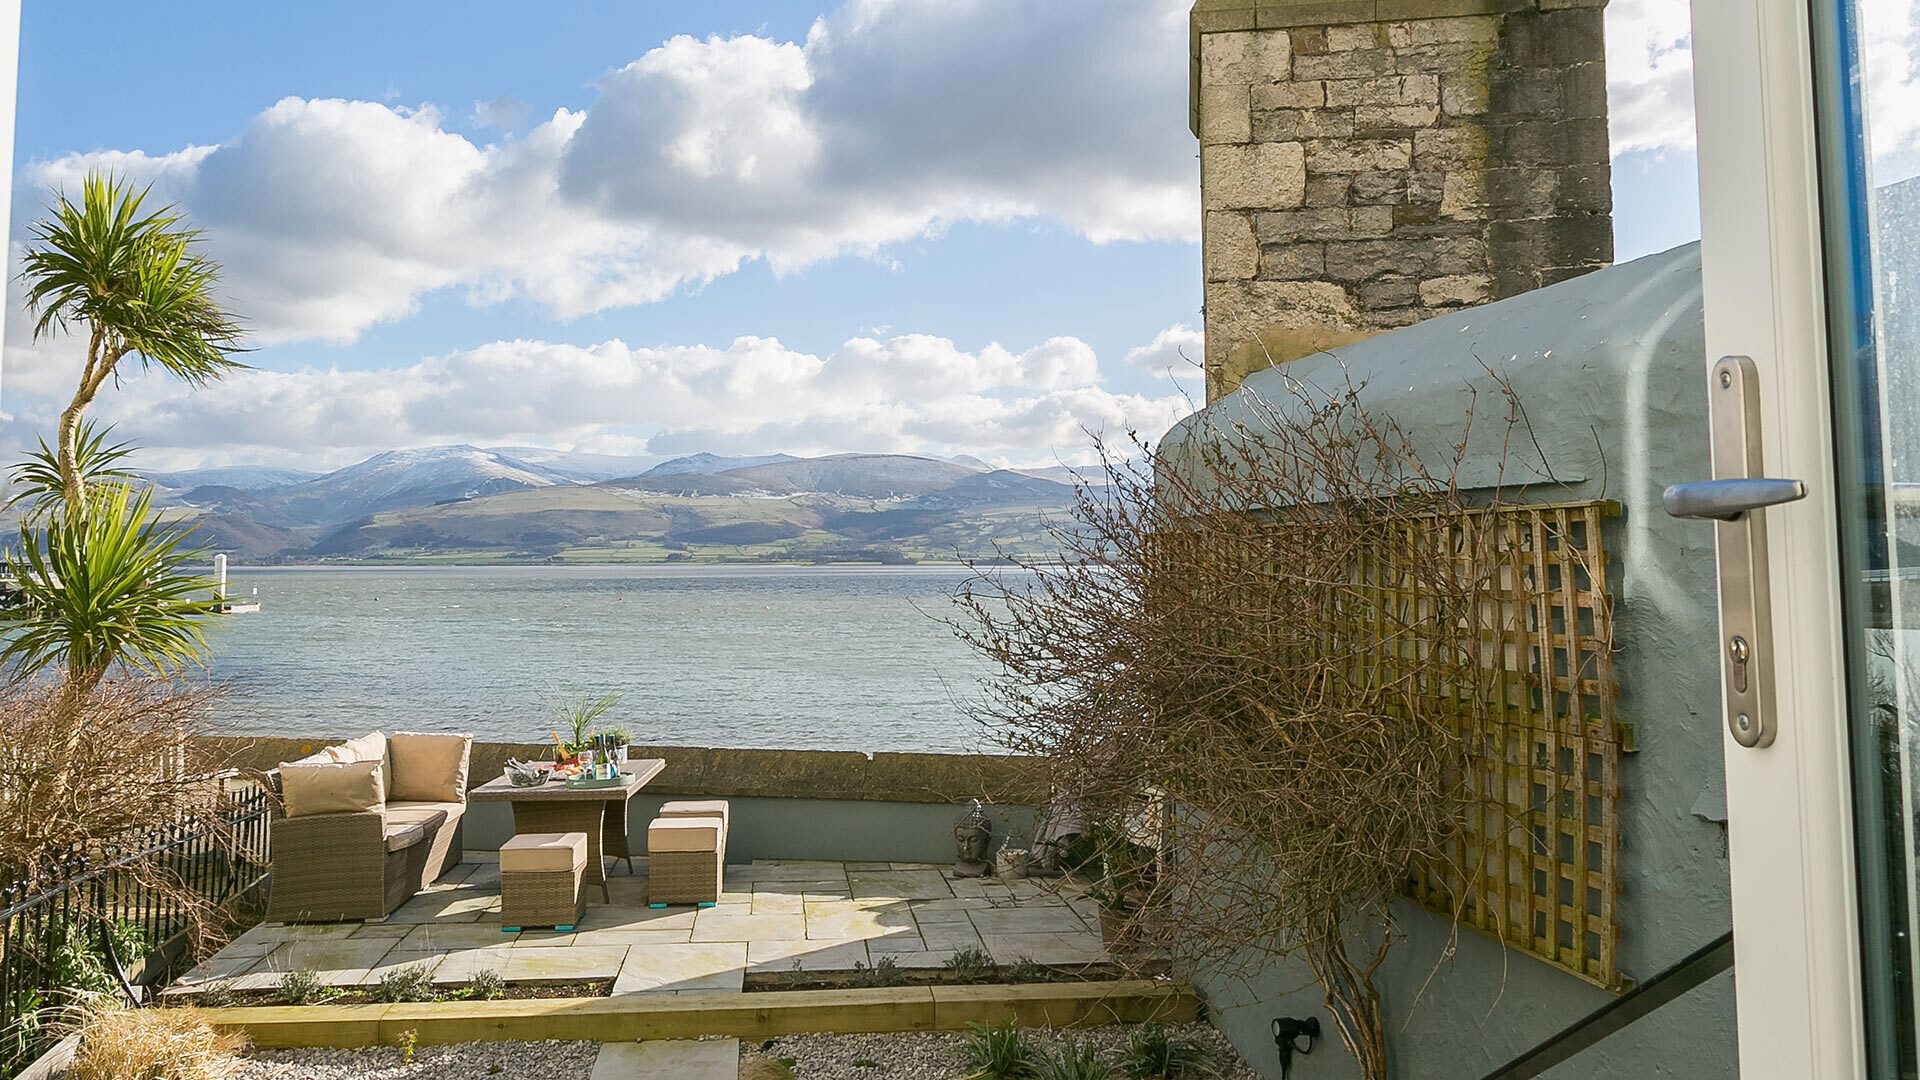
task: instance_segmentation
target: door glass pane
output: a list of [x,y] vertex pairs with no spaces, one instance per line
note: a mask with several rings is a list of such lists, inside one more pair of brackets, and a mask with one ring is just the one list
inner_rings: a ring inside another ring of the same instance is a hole
[[1836,449],[1850,700],[1870,1070],[1876,1077],[1913,1077],[1920,1070],[1916,1055],[1915,947],[1916,873],[1917,742],[1920,738],[1920,137],[1914,0],[1813,0],[1816,100],[1820,114],[1821,172]]

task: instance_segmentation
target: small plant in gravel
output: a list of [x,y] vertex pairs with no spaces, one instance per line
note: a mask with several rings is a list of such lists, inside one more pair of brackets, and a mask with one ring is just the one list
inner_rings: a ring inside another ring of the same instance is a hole
[[870,1058],[860,1058],[854,1060],[850,1063],[852,1067],[862,1069],[872,1069],[881,1067],[879,1062]]
[[990,954],[978,947],[969,947],[956,952],[945,961],[944,968],[958,980],[966,982],[983,982],[995,973],[995,965]]
[[1122,1054],[1122,1063],[1125,1074],[1132,1080],[1211,1080],[1220,1076],[1212,1051],[1194,1040],[1172,1034],[1161,1024],[1147,1023],[1132,1029]]
[[963,1060],[968,1070],[965,1080],[1033,1080],[1037,1075],[1037,1054],[1032,1042],[1009,1020],[989,1027],[975,1023],[969,1025],[962,1047]]
[[373,994],[378,1001],[388,1003],[430,1001],[434,999],[434,988],[429,968],[422,964],[412,964],[393,968],[382,974]]
[[883,956],[870,966],[856,962],[853,980],[854,985],[864,988],[879,987],[891,987],[903,985],[905,981],[904,973],[893,956]]
[[310,969],[297,969],[286,972],[279,983],[279,992],[282,1002],[291,1005],[304,1005],[317,1003],[332,995],[332,990],[322,982],[316,972]]
[[1114,1076],[1114,1068],[1101,1057],[1094,1046],[1065,1039],[1050,1052],[1043,1055],[1035,1073],[1036,1080],[1111,1080]]
[[418,1038],[418,1033],[416,1029],[407,1029],[399,1034],[398,1042],[403,1066],[411,1066],[414,1062],[417,1050]]
[[473,999],[484,1000],[492,1000],[504,997],[506,986],[503,974],[495,969],[482,969],[476,973],[470,987],[470,995]]

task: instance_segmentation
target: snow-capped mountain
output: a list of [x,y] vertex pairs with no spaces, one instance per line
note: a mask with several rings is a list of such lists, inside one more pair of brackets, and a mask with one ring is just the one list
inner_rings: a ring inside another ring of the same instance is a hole
[[526,462],[496,451],[461,445],[385,452],[309,481],[265,492],[265,501],[297,520],[320,524],[338,523],[385,510],[428,505],[529,488],[576,483],[565,471]]

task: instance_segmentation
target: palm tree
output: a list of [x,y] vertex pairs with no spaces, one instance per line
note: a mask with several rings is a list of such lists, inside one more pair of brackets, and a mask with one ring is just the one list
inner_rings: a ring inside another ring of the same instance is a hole
[[242,332],[238,321],[223,309],[217,297],[220,265],[198,252],[199,231],[181,226],[184,218],[172,205],[149,213],[142,209],[149,189],[109,175],[91,173],[83,180],[80,204],[59,193],[48,218],[34,223],[22,273],[28,310],[35,317],[34,338],[81,327],[87,337],[86,359],[74,396],[60,416],[55,452],[64,503],[71,514],[86,512],[85,479],[80,468],[80,427],[85,411],[128,354],[139,356],[143,366],[158,365],[194,387],[209,383],[242,366],[235,358]]
[[[22,520],[35,521],[58,510],[64,503],[65,482],[58,453],[41,438],[37,447],[13,470],[10,494],[1,508],[21,507]],[[130,485],[139,481],[137,474],[122,467],[121,462],[132,454],[134,447],[129,443],[108,444],[106,440],[111,428],[96,430],[92,422],[83,420],[78,426],[73,444],[72,462],[84,486],[105,482]]]
[[56,669],[62,674],[60,710],[68,720],[69,743],[77,742],[83,704],[116,665],[162,679],[206,660],[206,643],[201,624],[217,607],[212,581],[190,569],[205,553],[186,544],[191,529],[162,521],[151,508],[151,489],[136,493],[126,484],[100,483],[89,489],[87,513],[51,513],[43,523],[22,522],[18,550],[7,559],[25,602],[0,616],[9,634],[0,649],[0,666],[9,667],[17,679]]

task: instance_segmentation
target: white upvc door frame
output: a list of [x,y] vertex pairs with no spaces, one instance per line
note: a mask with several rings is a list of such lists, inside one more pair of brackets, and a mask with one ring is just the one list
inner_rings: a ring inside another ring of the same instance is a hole
[[1779,738],[1769,747],[1751,750],[1725,738],[1739,1049],[1742,1080],[1855,1080],[1866,1076],[1834,474],[1809,18],[1805,0],[1692,0],[1707,359],[1739,354],[1752,357],[1760,374],[1764,458],[1768,475],[1805,479],[1810,493],[1804,501],[1767,510]]
[[[18,69],[21,15],[21,0],[0,0],[0,160],[8,164],[4,181],[0,181],[0,227],[10,223]],[[0,341],[4,340],[6,304],[0,302]],[[0,387],[4,386],[4,364],[0,362]]]

